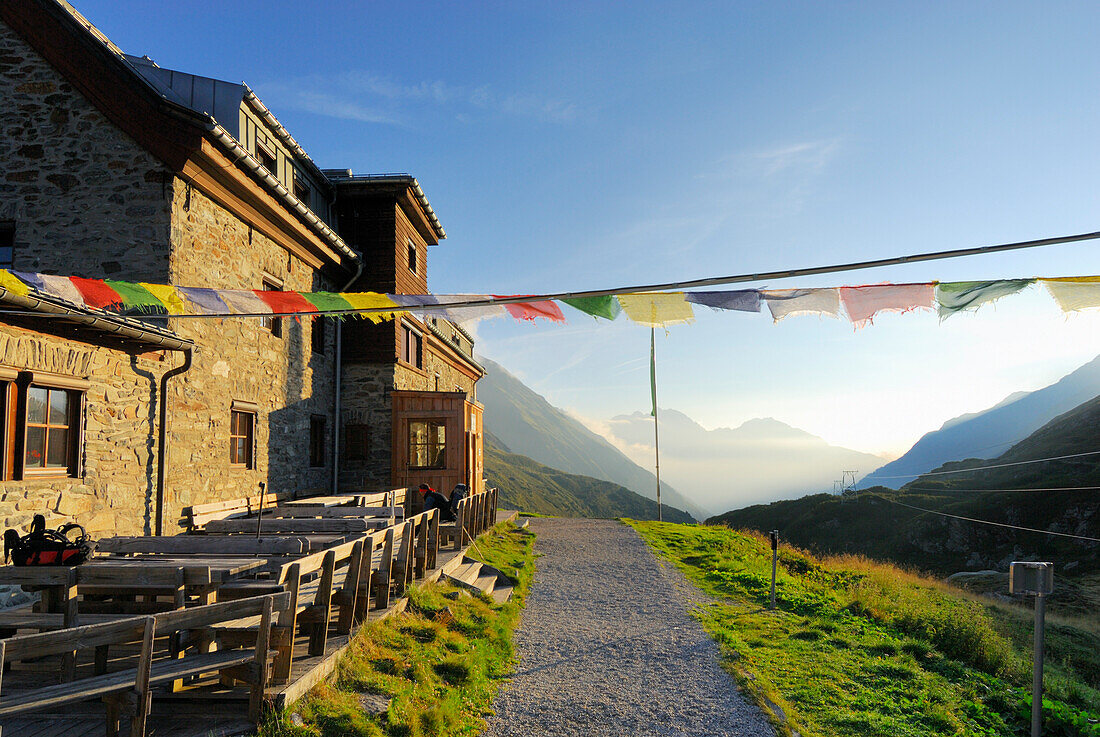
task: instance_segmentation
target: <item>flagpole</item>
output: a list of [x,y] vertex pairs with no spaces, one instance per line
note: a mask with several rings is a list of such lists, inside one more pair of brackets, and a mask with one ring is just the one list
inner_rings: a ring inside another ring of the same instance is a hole
[[663,521],[661,502],[660,467],[659,460],[659,442],[657,396],[656,370],[655,357],[655,328],[651,326],[651,383],[652,405],[652,413],[654,420],[655,454],[655,471],[657,487],[656,492],[656,497],[658,508],[658,522]]

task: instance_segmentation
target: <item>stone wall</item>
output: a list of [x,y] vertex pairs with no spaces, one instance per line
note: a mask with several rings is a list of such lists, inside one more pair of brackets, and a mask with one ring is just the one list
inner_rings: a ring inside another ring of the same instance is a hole
[[[395,380],[395,366],[391,364],[344,364],[341,385],[342,435],[340,473],[340,487],[346,489],[368,489],[375,490],[391,488],[392,392]],[[346,426],[353,424],[369,427],[367,460],[348,459]]]
[[0,23],[0,202],[0,220],[15,221],[14,269],[99,278],[110,277],[139,281],[164,282],[168,274],[168,245],[172,180],[164,166],[108,120],[6,25]]
[[155,427],[156,396],[159,378],[169,365],[157,354],[139,358],[118,351],[0,325],[0,366],[22,370],[43,371],[91,381],[86,393],[82,422],[85,439],[80,474],[75,478],[56,478],[0,482],[0,526],[24,529],[36,513],[45,515],[51,528],[72,520],[81,523],[93,537],[152,534],[156,478]]
[[[196,341],[192,369],[169,382],[171,429],[166,525],[179,518],[185,506],[258,493],[258,482],[265,481],[272,492],[328,487],[331,477],[331,446],[333,422],[334,328],[331,319],[316,323],[327,331],[324,354],[312,354],[310,337],[313,321],[282,318],[282,337],[277,337],[255,317],[220,320],[174,318],[169,326],[179,335]],[[173,284],[232,289],[262,289],[265,275],[282,281],[285,289],[306,291],[339,288],[320,279],[319,274],[199,191],[178,179],[173,186],[171,280]],[[230,465],[229,448],[230,407],[234,400],[259,404],[256,430],[256,468],[250,470]],[[314,469],[309,466],[310,418],[315,415],[326,418],[325,466]]]

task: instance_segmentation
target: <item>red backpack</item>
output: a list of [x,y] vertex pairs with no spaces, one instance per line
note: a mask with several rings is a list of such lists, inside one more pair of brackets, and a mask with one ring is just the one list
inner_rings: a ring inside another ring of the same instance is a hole
[[[29,534],[20,536],[17,530],[9,529],[4,533],[5,562],[10,558],[15,566],[48,565],[74,566],[84,562],[94,551],[95,543],[90,541],[84,528],[76,523],[68,523],[54,530],[46,530],[44,515],[34,515]],[[79,531],[79,535],[72,539],[68,536],[74,531]]]

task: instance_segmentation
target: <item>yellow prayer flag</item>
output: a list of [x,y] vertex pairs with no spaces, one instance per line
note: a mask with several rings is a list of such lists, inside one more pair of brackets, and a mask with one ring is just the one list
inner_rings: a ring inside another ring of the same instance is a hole
[[[360,309],[395,308],[404,309],[384,294],[369,292],[363,293],[341,293],[339,296],[346,300],[353,308]],[[368,319],[375,323],[379,323],[388,320],[392,320],[395,316],[395,312],[372,312],[368,313],[358,313],[358,316]]]
[[185,304],[176,291],[175,287],[169,285],[145,283],[138,283],[143,287],[161,302],[169,314],[174,315],[187,314],[187,309]]
[[1065,313],[1100,307],[1100,275],[1089,277],[1057,278],[1043,278],[1039,280]]
[[670,293],[645,293],[616,295],[624,313],[634,322],[649,327],[665,327],[669,325],[691,322],[695,319],[691,304],[687,302],[684,292],[672,292]]
[[11,293],[20,296],[25,296],[29,294],[29,287],[16,277],[4,269],[0,269],[0,287]]

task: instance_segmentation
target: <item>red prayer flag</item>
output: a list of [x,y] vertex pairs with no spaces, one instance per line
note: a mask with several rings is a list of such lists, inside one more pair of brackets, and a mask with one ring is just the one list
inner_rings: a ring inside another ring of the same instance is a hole
[[86,305],[93,308],[106,308],[112,306],[119,306],[123,304],[122,296],[118,292],[101,280],[76,277],[68,277],[71,282],[81,294]]
[[263,300],[271,309],[275,313],[316,312],[318,308],[303,297],[298,292],[290,291],[271,291],[253,290],[255,294]]
[[[545,300],[530,302],[510,303],[503,305],[512,317],[517,319],[533,321],[539,318],[544,318],[556,322],[566,322],[559,306],[554,301]],[[517,297],[526,295],[493,295],[494,299]]]

